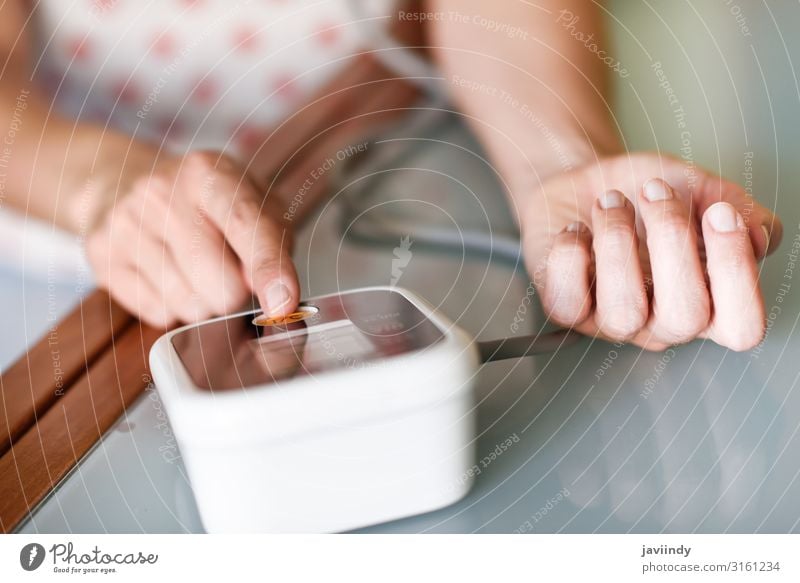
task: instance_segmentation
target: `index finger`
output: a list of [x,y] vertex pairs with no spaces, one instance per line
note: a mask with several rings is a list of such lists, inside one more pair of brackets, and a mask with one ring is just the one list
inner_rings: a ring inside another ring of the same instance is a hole
[[200,174],[203,178],[197,184],[201,184],[198,203],[209,219],[221,232],[230,246],[242,262],[244,276],[252,292],[256,294],[263,311],[273,317],[286,315],[296,310],[300,295],[298,278],[290,254],[290,238],[286,228],[266,212],[264,197],[237,166],[223,157],[204,154],[187,157],[187,172]]

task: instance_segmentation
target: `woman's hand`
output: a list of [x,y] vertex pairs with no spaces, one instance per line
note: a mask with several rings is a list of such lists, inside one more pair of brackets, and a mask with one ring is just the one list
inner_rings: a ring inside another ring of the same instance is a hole
[[87,238],[87,253],[99,284],[107,289],[120,304],[152,326],[167,327],[179,322],[191,322],[240,309],[252,294],[256,294],[264,311],[275,317],[289,313],[296,308],[300,295],[298,279],[290,256],[291,235],[278,210],[271,211],[269,203],[238,165],[222,154],[207,152],[194,152],[183,157],[171,158],[156,164],[153,170],[140,174],[114,203]]
[[783,230],[778,218],[747,195],[741,187],[681,161],[653,154],[620,155],[549,179],[534,196],[521,218],[527,264],[550,319],[583,333],[635,344],[654,351],[703,337],[735,350],[748,350],[759,343],[765,331],[765,306],[758,284],[757,260],[777,248]]

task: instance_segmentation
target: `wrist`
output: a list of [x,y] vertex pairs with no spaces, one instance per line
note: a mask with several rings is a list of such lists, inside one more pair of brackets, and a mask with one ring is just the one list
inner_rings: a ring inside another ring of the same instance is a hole
[[72,166],[75,170],[67,181],[67,209],[65,225],[69,230],[80,235],[84,235],[95,228],[111,208],[123,197],[127,195],[136,179],[152,174],[161,160],[165,160],[167,155],[158,156],[158,150],[144,143],[132,142],[132,138],[122,135],[107,135],[90,145],[90,149],[83,150],[79,160]]

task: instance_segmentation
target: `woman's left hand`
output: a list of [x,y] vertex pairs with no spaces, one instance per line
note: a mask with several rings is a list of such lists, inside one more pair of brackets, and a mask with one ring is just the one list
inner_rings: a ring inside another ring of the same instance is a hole
[[749,196],[742,187],[680,160],[654,154],[633,154],[613,157],[548,179],[520,213],[527,266],[550,319],[588,335],[629,342],[654,351],[703,337],[734,350],[747,350],[759,344],[765,332],[765,307],[759,287],[757,261],[775,249],[783,235],[780,219]]

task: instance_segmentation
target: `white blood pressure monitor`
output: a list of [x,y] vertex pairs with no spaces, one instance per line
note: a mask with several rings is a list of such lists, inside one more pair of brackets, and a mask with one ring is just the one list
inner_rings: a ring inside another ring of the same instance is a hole
[[175,329],[158,340],[150,353],[152,373],[178,440],[205,528],[210,532],[338,532],[445,507],[467,494],[474,458],[475,418],[472,385],[481,358],[473,340],[412,293],[398,288],[373,287],[310,299],[302,304],[295,317],[276,325],[262,325],[253,311]]

